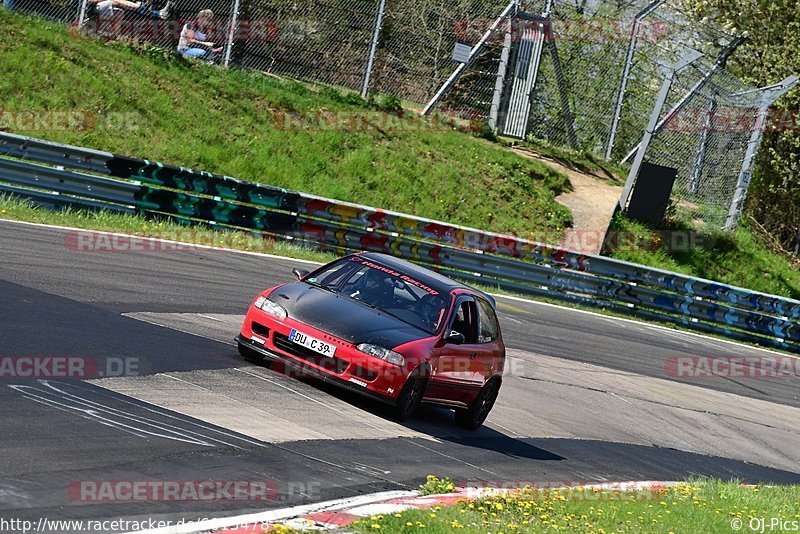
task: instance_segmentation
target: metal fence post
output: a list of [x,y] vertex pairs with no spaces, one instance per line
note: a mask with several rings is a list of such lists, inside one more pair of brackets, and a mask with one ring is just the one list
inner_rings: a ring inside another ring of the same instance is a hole
[[699,191],[702,177],[702,173],[705,162],[709,139],[716,120],[716,110],[717,106],[716,91],[709,100],[706,116],[704,120],[701,138],[699,142],[694,164],[689,182],[689,189],[691,193],[696,195]]
[[627,205],[648,148],[652,139],[656,132],[658,120],[665,105],[668,94],[676,73],[701,57],[699,52],[694,51],[690,54],[670,67],[665,67],[665,77],[658,95],[647,126],[635,158],[626,181],[624,188],[619,200],[619,206],[623,212],[627,210]]
[[623,105],[634,57],[642,20],[663,4],[667,0],[655,0],[637,14],[634,18],[630,39],[627,50],[625,62],[623,68],[616,106],[613,114],[609,136],[606,148],[605,158],[609,160],[611,159],[615,141],[621,118]]
[[379,0],[373,30],[367,61],[362,80],[361,97],[365,99],[368,97],[372,76],[375,61],[383,23],[386,7],[386,0]]
[[494,132],[498,126],[499,111],[501,106],[503,93],[505,87],[506,77],[512,45],[513,19],[509,18],[507,23],[502,52],[497,74],[493,96],[488,121],[489,128]]
[[427,115],[431,110],[458,81],[464,72],[481,52],[489,40],[506,18],[513,17],[517,14],[518,4],[518,0],[512,0],[472,49],[467,63],[460,64],[425,107],[421,113],[423,115]]
[[[725,66],[727,60],[730,56],[746,39],[742,37],[737,37],[728,44],[726,48],[721,51],[717,60],[714,64],[703,76],[673,107],[656,126],[654,134],[661,131],[669,118],[680,112],[693,96],[699,92],[710,80],[717,71]],[[638,144],[622,159],[623,163],[629,161],[636,153],[640,149]]]
[[233,0],[230,22],[224,56],[224,66],[228,69],[230,61],[232,50],[234,46],[235,36],[237,29],[240,4],[240,0]]
[[747,149],[739,175],[736,188],[730,206],[724,228],[729,231],[735,228],[741,215],[752,175],[752,170],[766,127],[769,108],[778,98],[796,86],[800,80],[797,76],[792,76],[771,87],[766,89],[762,97]]
[[87,4],[87,0],[80,0],[77,15],[78,27],[79,31],[83,26],[84,20],[85,20]]
[[567,132],[571,147],[575,150],[579,150],[579,145],[575,129],[575,119],[570,106],[569,95],[557,48],[554,32],[552,28],[552,21],[548,19],[549,29],[549,37],[548,42],[559,91],[560,101],[567,128]]

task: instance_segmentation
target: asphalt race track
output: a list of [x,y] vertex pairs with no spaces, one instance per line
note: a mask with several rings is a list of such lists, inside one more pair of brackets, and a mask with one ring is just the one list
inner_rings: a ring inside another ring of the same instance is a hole
[[[27,519],[197,518],[257,511],[384,490],[415,488],[427,474],[447,475],[458,481],[565,481],[674,480],[697,474],[753,482],[800,483],[800,402],[797,381],[776,379],[676,378],[666,371],[671,356],[775,356],[767,351],[657,327],[532,302],[497,298],[510,364],[498,402],[485,427],[472,434],[456,427],[448,410],[426,406],[410,424],[394,423],[380,406],[311,380],[301,380],[241,361],[232,340],[251,297],[259,290],[292,279],[291,268],[303,264],[293,260],[211,250],[144,252],[77,252],[64,244],[69,231],[0,220],[0,357],[84,357],[96,363],[100,372],[90,379],[0,377],[0,516]],[[208,480],[269,480],[281,491],[270,502],[96,502],[76,497],[73,488],[82,481]],[[114,370],[132,364],[126,377]]]

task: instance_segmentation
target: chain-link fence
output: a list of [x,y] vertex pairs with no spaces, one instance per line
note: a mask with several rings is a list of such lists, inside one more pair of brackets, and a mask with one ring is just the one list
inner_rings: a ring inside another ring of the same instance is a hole
[[[752,127],[764,96],[723,70],[726,57],[736,51],[738,37],[708,21],[699,21],[682,10],[680,0],[603,0],[596,2],[558,0],[177,0],[166,5],[166,0],[3,0],[5,7],[82,27],[82,32],[112,38],[129,38],[176,50],[183,26],[194,19],[200,10],[214,10],[214,20],[203,27],[204,39],[216,53],[205,56],[217,62],[357,90],[387,93],[412,103],[474,119],[480,117],[501,134],[586,151],[611,160],[630,162],[639,145],[664,78],[663,68],[690,53],[698,52],[702,58],[676,75],[646,156],[649,162],[663,162],[679,169],[674,202],[696,218],[717,226],[729,215],[732,200],[749,180],[742,160],[750,158],[755,140]],[[727,113],[752,124],[727,132],[714,121]],[[684,131],[686,117],[710,124]]]
[[[676,73],[664,111],[673,109],[684,95],[693,94],[683,102],[680,109],[661,119],[661,129],[654,134],[644,157],[647,162],[676,169],[677,175],[672,194],[673,207],[690,220],[722,228],[725,224],[748,147],[748,141],[755,127],[760,100],[758,92],[748,93],[753,89],[723,70],[718,71],[697,89],[712,66],[707,60],[701,59]],[[749,92],[743,96],[732,96],[743,92]]]
[[[291,77],[359,89],[365,72],[376,13],[376,0],[297,0],[290,2],[283,0],[242,0],[238,28],[239,37],[234,43],[233,61],[236,65]],[[265,34],[263,38],[257,38],[249,32],[239,31],[246,27],[258,27],[269,26],[273,29]]]
[[53,20],[69,24],[75,23],[79,18],[83,0],[3,0],[2,4],[4,8],[26,14],[35,15],[46,19]]
[[433,0],[390,0],[387,4],[387,9],[378,50],[373,90],[391,94],[415,103],[426,103],[459,65],[453,58],[454,48],[457,42],[473,46],[506,6],[509,0],[455,0],[451,1]]
[[[700,23],[682,10],[677,2],[673,1],[658,1],[648,4],[639,12],[641,24],[634,39],[627,44],[632,52],[626,73],[625,64],[615,74],[620,78],[615,85],[618,93],[622,88],[622,97],[618,102],[616,118],[619,124],[615,132],[612,128],[606,141],[606,157],[614,160],[629,159],[631,151],[640,141],[662,79],[662,66],[673,64],[690,50],[698,51],[708,59],[706,74],[724,68],[724,60],[717,65],[716,60],[722,55],[723,59],[734,52],[741,41],[738,36],[709,21]],[[666,109],[672,109],[672,104],[685,95],[672,92]]]
[[766,127],[769,106],[796,83],[796,79],[790,78],[772,87],[754,88],[722,69],[714,70],[712,76],[707,75],[714,67],[707,59],[701,58],[687,67],[676,72],[663,113],[654,134],[647,145],[643,159],[650,163],[676,169],[677,174],[671,197],[674,209],[684,218],[718,228],[734,228],[742,211],[744,196],[748,187],[755,155]]

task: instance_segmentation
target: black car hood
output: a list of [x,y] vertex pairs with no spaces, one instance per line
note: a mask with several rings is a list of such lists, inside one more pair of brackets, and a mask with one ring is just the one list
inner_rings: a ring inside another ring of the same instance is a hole
[[270,294],[269,298],[286,309],[290,317],[337,337],[355,343],[370,343],[391,349],[408,342],[430,336],[430,334],[381,311],[370,308],[343,295],[339,295],[303,282],[296,282],[278,288]]

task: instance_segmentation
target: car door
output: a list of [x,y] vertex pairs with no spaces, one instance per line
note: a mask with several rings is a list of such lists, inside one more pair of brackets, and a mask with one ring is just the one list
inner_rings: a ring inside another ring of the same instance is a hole
[[482,376],[476,375],[476,362],[484,348],[478,342],[479,329],[477,304],[472,296],[463,296],[458,298],[454,306],[452,315],[445,331],[445,338],[450,331],[460,332],[464,337],[464,342],[460,344],[445,341],[441,348],[437,350],[433,363],[430,396],[434,398],[453,400],[468,403],[474,396],[476,391],[482,384]]

